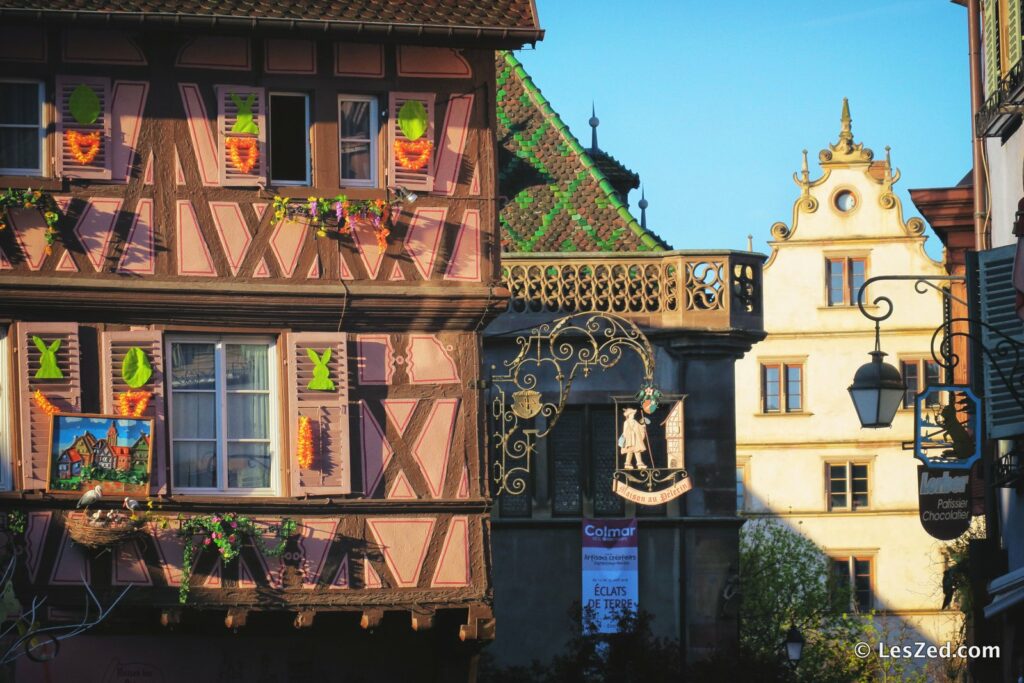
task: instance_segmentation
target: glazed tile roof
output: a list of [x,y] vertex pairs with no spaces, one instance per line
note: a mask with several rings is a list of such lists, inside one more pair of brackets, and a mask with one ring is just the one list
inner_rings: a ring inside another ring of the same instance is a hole
[[170,19],[215,20],[245,20],[253,24],[271,22],[296,22],[300,24],[333,25],[337,28],[356,28],[370,32],[412,32],[468,37],[514,37],[531,42],[543,38],[533,0],[338,0],[307,0],[295,2],[282,2],[278,0],[49,0],[45,3],[28,0],[0,0],[0,14],[48,17],[77,13],[76,19],[88,19],[93,14],[108,19],[133,19],[137,22],[150,22]]
[[660,251],[669,248],[661,238],[640,226],[617,195],[614,186],[556,113],[511,52],[501,51],[496,54],[497,82],[497,132],[500,148],[499,193],[509,200],[499,215],[503,251],[509,253],[540,252]]

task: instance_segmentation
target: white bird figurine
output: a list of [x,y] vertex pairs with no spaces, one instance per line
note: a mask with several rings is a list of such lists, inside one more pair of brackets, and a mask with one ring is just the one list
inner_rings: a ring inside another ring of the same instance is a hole
[[123,504],[123,508],[127,509],[133,513],[138,509],[140,505],[138,501],[129,497],[125,497]]
[[87,492],[81,497],[75,508],[84,507],[88,508],[91,505],[99,501],[102,497],[102,485],[96,485],[93,490]]

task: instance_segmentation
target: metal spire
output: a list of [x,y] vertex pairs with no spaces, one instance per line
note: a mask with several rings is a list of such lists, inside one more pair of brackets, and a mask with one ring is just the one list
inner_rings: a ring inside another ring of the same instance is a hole
[[645,197],[645,193],[643,187],[641,187],[641,199],[638,203],[638,207],[640,208],[641,212],[641,218],[640,223],[641,227],[645,229],[647,228],[646,215],[646,209],[649,204]]
[[592,115],[589,120],[589,124],[592,129],[592,133],[591,152],[595,152],[599,150],[598,146],[597,129],[600,122],[596,115],[596,111],[593,101],[592,104]]

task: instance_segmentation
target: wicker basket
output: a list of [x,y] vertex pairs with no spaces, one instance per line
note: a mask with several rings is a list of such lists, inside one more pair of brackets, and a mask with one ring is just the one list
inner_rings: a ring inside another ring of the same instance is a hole
[[109,548],[143,535],[144,522],[140,520],[102,526],[92,524],[88,513],[84,511],[70,511],[65,513],[64,523],[70,537],[75,543],[92,549]]

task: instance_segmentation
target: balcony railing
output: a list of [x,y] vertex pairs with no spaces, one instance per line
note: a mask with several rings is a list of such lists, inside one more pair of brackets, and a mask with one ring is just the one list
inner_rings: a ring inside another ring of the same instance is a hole
[[512,294],[508,313],[546,317],[581,312],[599,311],[620,314],[642,326],[655,329],[684,328],[724,329],[731,328],[762,329],[762,265],[765,257],[757,253],[728,251],[671,251],[652,253],[570,253],[508,254],[502,256],[502,279]]
[[998,88],[991,93],[985,102],[981,110],[977,113],[975,122],[977,135],[981,137],[999,137],[1003,134],[1019,112],[1019,107],[1024,101],[1024,60],[1016,62],[999,82]]

